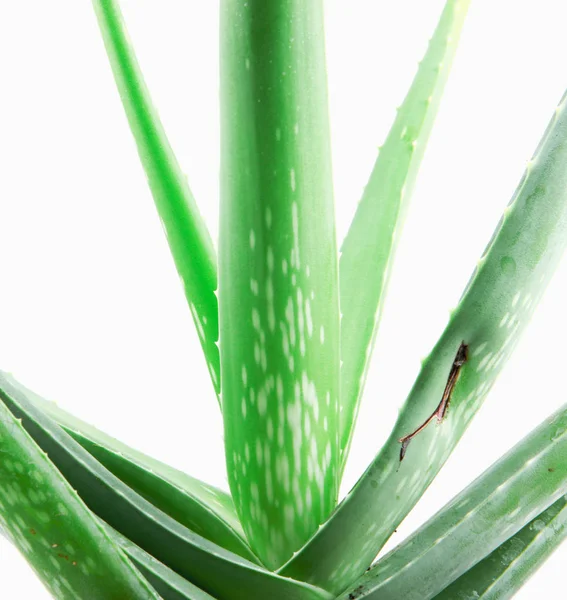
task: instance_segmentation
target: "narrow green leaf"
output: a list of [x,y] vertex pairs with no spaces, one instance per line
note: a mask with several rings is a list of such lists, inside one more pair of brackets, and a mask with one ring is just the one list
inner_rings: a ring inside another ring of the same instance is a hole
[[105,527],[109,533],[135,566],[152,585],[163,600],[214,600],[214,598],[164,565],[126,538],[108,526]]
[[567,537],[567,497],[563,496],[498,548],[435,597],[435,600],[507,600],[513,596]]
[[179,275],[188,301],[217,395],[220,393],[220,362],[218,345],[218,305],[215,291],[217,287],[216,259],[213,244],[205,224],[200,214],[184,174],[177,161],[152,102],[124,24],[118,0],[92,0],[117,85],[148,181],[168,242]]
[[66,432],[117,477],[161,510],[191,530],[225,548],[254,562],[259,562],[250,549],[235,511],[231,497],[223,491],[208,485],[146,455],[133,449],[59,408],[55,403],[47,401],[27,388],[10,376],[4,373],[4,378],[14,387],[20,389],[33,404],[64,428]]
[[[341,591],[368,566],[396,527],[416,503],[444,463],[480,406],[529,320],[564,250],[567,240],[567,117],[563,98],[518,188],[443,334],[424,363],[390,437],[375,459],[329,520],[280,572],[286,575],[329,586],[332,591]],[[464,341],[468,347],[468,356],[452,392],[449,411],[439,426],[431,424],[418,434],[409,445],[405,459],[400,462],[400,440],[426,421],[441,401],[456,354]]]
[[[382,559],[352,586],[357,598],[368,600],[429,600],[484,558],[565,494],[567,487],[567,404],[546,420],[444,507],[425,524]],[[341,595],[341,600],[347,600],[351,591]]]
[[339,324],[337,266],[329,134],[322,0],[281,0],[273,3],[262,0],[222,0],[221,5],[221,163],[220,307],[223,415],[229,480],[235,503],[252,548],[271,569],[281,565],[324,521],[336,504],[338,464],[338,426]]
[[400,108],[387,138],[381,149],[349,230],[342,246],[339,267],[340,278],[341,336],[341,389],[340,436],[342,469],[346,462],[372,351],[388,283],[388,276],[411,196],[414,182],[423,156],[451,67],[470,0],[448,0],[427,51],[420,65],[409,92]]
[[93,512],[111,526],[158,560],[211,595],[232,600],[259,600],[268,597],[277,600],[328,600],[331,596],[324,591],[308,584],[274,574],[194,533],[158,509],[113,475],[54,422],[31,403],[22,390],[15,387],[0,372],[0,397],[14,416],[21,419],[24,427]]
[[88,509],[2,401],[0,394],[0,523],[3,532],[16,546],[54,597],[63,600],[107,600],[113,598],[156,599],[160,598],[143,579],[98,523],[96,518]]

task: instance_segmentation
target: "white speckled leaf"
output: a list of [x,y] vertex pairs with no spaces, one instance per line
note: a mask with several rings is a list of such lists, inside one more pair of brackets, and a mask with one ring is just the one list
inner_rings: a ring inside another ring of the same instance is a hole
[[[327,522],[280,572],[287,575],[327,586],[338,593],[366,569],[393,531],[416,503],[442,466],[462,435],[490,389],[530,318],[564,251],[567,241],[567,115],[563,98],[519,186],[444,332],[426,360],[387,442],[362,477]],[[400,439],[414,431],[435,411],[442,397],[457,352],[463,341],[468,347],[468,358],[453,389],[448,414],[438,427],[433,422],[412,440],[404,460],[400,463]]]
[[225,0],[221,1],[221,215],[219,264],[222,390],[227,468],[234,501],[252,548],[271,569],[283,563],[323,522],[337,503],[338,431],[339,325],[337,267],[327,102],[322,1],[282,0],[277,2]]
[[435,600],[510,600],[524,584],[567,537],[567,497],[563,496],[485,558],[456,580],[439,594],[435,596]]
[[162,224],[195,324],[206,359],[213,384],[218,395],[220,391],[220,361],[218,345],[218,304],[215,291],[217,286],[216,257],[212,241],[194,199],[186,178],[177,161],[152,102],[124,24],[118,0],[92,0],[116,82]]
[[267,597],[276,600],[329,600],[330,594],[309,584],[278,576],[196,534],[157,508],[114,476],[52,420],[33,405],[20,388],[14,387],[0,372],[0,391],[5,404],[12,414],[21,420],[24,427],[90,509],[96,515],[161,562],[211,595],[236,600],[262,600]]
[[158,595],[147,583],[102,528],[94,516],[55,467],[27,433],[22,425],[6,407],[3,394],[0,390],[0,527],[20,551],[54,597],[60,600],[107,600],[115,598],[158,599]]
[[553,503],[563,498],[567,485],[567,405],[545,421],[486,471],[420,528],[382,559],[341,596],[339,600],[348,600],[356,589],[356,598],[367,600],[429,600],[518,532]]
[[[99,523],[114,542],[127,556],[135,567],[159,595],[160,600],[214,600],[212,596],[201,590],[185,579],[161,563],[98,518]],[[0,526],[0,534],[13,543],[13,537]]]
[[339,267],[340,279],[341,339],[340,447],[342,469],[346,462],[373,347],[397,242],[400,236],[415,181],[452,64],[470,0],[448,0],[431,41],[404,102],[398,110],[396,118],[385,142],[382,146],[352,223],[342,245]]
[[92,426],[80,420],[58,407],[55,403],[47,401],[18,382],[8,374],[2,373],[3,377],[14,387],[20,389],[33,404],[63,427],[68,433],[102,464],[121,480],[161,510],[196,533],[254,562],[258,561],[251,551],[246,541],[231,498],[228,494],[129,447]]

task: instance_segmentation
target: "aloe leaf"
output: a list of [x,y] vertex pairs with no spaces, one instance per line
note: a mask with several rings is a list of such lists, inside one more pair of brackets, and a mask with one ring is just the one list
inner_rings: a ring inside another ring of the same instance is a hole
[[567,497],[563,496],[485,558],[456,580],[439,594],[435,596],[435,600],[507,600],[513,596],[567,537]]
[[[567,492],[567,404],[546,420],[486,471],[420,528],[382,559],[351,587],[358,590],[357,597],[369,600],[429,600],[494,550]],[[349,597],[346,591],[341,600]]]
[[337,503],[338,431],[339,321],[337,267],[324,46],[322,0],[282,0],[278,2],[225,0],[221,1],[221,158],[220,311],[223,412],[227,466],[233,498],[251,546],[266,565],[273,569],[283,563],[323,522]]
[[[330,518],[301,550],[280,570],[282,574],[320,584],[338,593],[367,568],[392,532],[416,503],[447,459],[484,399],[530,318],[564,250],[567,239],[567,117],[563,98],[520,184],[443,334],[427,358],[389,438],[367,470]],[[427,421],[439,406],[458,352],[464,342],[467,347],[467,359],[452,390],[449,409],[439,426],[429,425],[411,441],[404,459],[400,462],[401,440]]]
[[47,457],[30,437],[21,424],[0,399],[0,526],[4,533],[16,546],[54,597],[62,600],[124,598],[159,599],[158,595],[149,586],[98,523],[96,518],[88,509]]
[[417,174],[429,137],[451,67],[470,0],[448,0],[434,34],[405,100],[398,110],[396,118],[385,142],[380,151],[349,230],[342,245],[339,266],[340,279],[341,335],[341,348],[340,439],[342,469],[346,462],[370,360],[397,242],[399,238]]
[[154,588],[163,600],[214,600],[214,598],[173,571],[113,529],[106,525],[109,534],[123,550],[130,560]]
[[228,494],[129,447],[63,410],[54,403],[46,400],[4,372],[3,377],[14,387],[19,388],[34,405],[64,428],[67,433],[80,444],[113,474],[161,510],[196,533],[254,562],[258,562],[246,541],[231,498]]
[[117,85],[148,181],[186,297],[190,307],[217,396],[220,392],[220,362],[218,344],[218,304],[215,292],[217,287],[216,256],[211,238],[199,211],[185,176],[180,167],[168,140],[145,83],[127,32],[117,0],[92,0]]
[[[214,600],[212,596],[203,591],[161,563],[102,521],[98,520],[114,543],[127,555],[131,562],[159,595],[162,600]],[[13,543],[13,538],[0,526],[0,534],[8,541]]]
[[196,534],[161,511],[114,476],[52,420],[29,401],[21,388],[14,387],[0,372],[0,397],[14,416],[22,420],[24,427],[93,512],[111,526],[158,560],[211,595],[228,600],[271,598],[278,600],[321,600],[330,598],[328,593],[311,585],[276,575]]

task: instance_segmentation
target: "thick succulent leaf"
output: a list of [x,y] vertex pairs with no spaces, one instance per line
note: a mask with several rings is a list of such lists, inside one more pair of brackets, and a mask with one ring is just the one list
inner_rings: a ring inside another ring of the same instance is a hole
[[[416,503],[444,463],[480,406],[530,318],[564,250],[567,239],[567,116],[563,99],[518,188],[443,334],[426,360],[389,438],[367,470],[328,521],[280,572],[287,575],[329,587],[338,593],[366,569],[396,527]],[[442,398],[457,355],[463,342],[468,346],[467,357],[453,388],[448,412],[438,427],[431,423],[411,441],[404,459],[400,461],[401,439],[423,424],[437,408]]]
[[31,402],[65,429],[65,431],[93,455],[96,459],[121,480],[161,510],[196,533],[254,562],[259,562],[250,549],[238,520],[231,497],[223,491],[208,485],[146,455],[131,448],[63,410],[54,403],[44,399],[17,381],[11,376],[4,373],[4,377],[12,386],[20,389]]
[[[203,591],[161,563],[102,521],[97,519],[108,535],[114,542],[127,556],[136,568],[151,585],[162,600],[214,600],[212,596]],[[13,538],[0,526],[0,535],[4,536],[8,541],[13,542]]]
[[356,590],[356,597],[368,600],[429,600],[484,558],[565,494],[567,490],[567,404],[545,421],[485,472],[419,529],[383,558],[352,586],[353,590],[342,595],[340,600],[345,600]]
[[140,572],[153,586],[163,600],[214,600],[214,598],[179,575],[113,529],[106,525],[108,533],[122,549]]
[[108,524],[167,566],[202,589],[220,600],[251,600],[269,597],[278,600],[312,600],[329,598],[329,594],[313,586],[276,575],[196,534],[158,509],[113,475],[51,419],[32,404],[21,389],[14,387],[0,372],[0,393],[7,407],[23,424],[26,430],[44,451],[90,509]]
[[184,174],[177,161],[152,102],[124,24],[118,0],[92,0],[117,85],[148,181],[168,242],[179,275],[188,301],[217,395],[220,391],[220,362],[218,344],[218,304],[215,292],[217,285],[216,258],[213,244],[205,224],[200,214]]
[[159,597],[140,575],[100,525],[95,517],[85,505],[3,402],[3,395],[0,391],[0,526],[6,536],[14,543],[55,598],[63,600],[107,600],[113,598],[159,599]]
[[567,535],[567,497],[563,496],[466,573],[460,577],[439,594],[435,596],[435,600],[507,600],[513,596],[563,541]]
[[220,293],[222,388],[226,454],[230,485],[235,503],[252,548],[271,569],[280,565],[323,523],[336,504],[338,464],[338,423],[339,331],[338,286],[323,29],[322,0],[281,0],[277,2],[225,0],[221,1],[221,175]]
[[352,223],[342,246],[339,267],[340,278],[341,344],[340,442],[342,468],[346,461],[380,316],[396,245],[400,235],[415,179],[423,156],[451,67],[470,0],[448,0],[435,32],[405,100],[398,110],[396,118],[385,142],[382,146]]

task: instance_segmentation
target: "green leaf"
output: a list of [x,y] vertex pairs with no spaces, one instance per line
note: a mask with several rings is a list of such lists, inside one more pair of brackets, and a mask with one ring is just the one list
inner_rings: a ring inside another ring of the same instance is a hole
[[[281,571],[282,574],[324,585],[337,592],[343,589],[370,564],[392,532],[416,503],[444,463],[480,406],[529,320],[564,250],[567,239],[567,114],[562,100],[517,190],[444,332],[423,366],[388,440],[375,459],[329,520]],[[404,460],[400,462],[400,440],[425,422],[437,408],[443,396],[456,355],[463,342],[468,346],[467,358],[453,389],[448,413],[439,425],[430,424],[412,440]]]
[[177,161],[152,102],[128,35],[117,0],[92,0],[117,85],[148,181],[168,242],[179,275],[188,301],[217,395],[220,393],[220,362],[218,345],[218,304],[215,292],[217,285],[216,260],[213,244],[205,224],[200,214],[184,174]]
[[14,416],[21,419],[26,430],[44,451],[90,509],[107,523],[158,560],[211,595],[232,600],[259,600],[268,597],[278,600],[327,600],[331,596],[319,588],[274,574],[194,533],[158,509],[113,475],[54,422],[29,401],[22,389],[16,388],[0,373],[0,396]]
[[214,600],[214,598],[179,575],[158,561],[153,557],[126,538],[110,527],[106,526],[108,533],[123,550],[134,565],[152,585],[163,600]]
[[225,548],[254,562],[259,561],[249,548],[234,508],[231,497],[223,491],[208,485],[146,455],[133,449],[59,408],[55,403],[47,401],[24,386],[6,373],[3,377],[14,387],[20,389],[33,404],[64,428],[66,432],[117,477],[161,510],[191,530]]
[[282,0],[278,2],[225,0],[221,1],[221,227],[219,255],[223,416],[229,481],[235,503],[252,548],[271,569],[281,565],[317,528],[336,505],[339,458],[338,433],[339,321],[337,267],[324,46],[322,0]]
[[[201,590],[185,579],[161,563],[102,521],[97,519],[108,535],[121,550],[125,553],[136,568],[158,593],[161,600],[214,600],[212,596]],[[0,526],[0,532],[8,541],[13,542],[13,538]]]
[[448,0],[427,51],[385,142],[382,146],[352,223],[342,246],[339,267],[340,278],[341,336],[341,389],[340,436],[342,469],[346,462],[381,313],[397,241],[400,236],[415,181],[452,64],[470,0]]
[[[547,419],[443,508],[418,530],[382,559],[352,586],[357,592],[357,597],[366,600],[429,600],[507,540],[553,503],[563,497],[567,484],[567,404]],[[347,591],[340,600],[350,598]]]
[[93,515],[45,455],[2,401],[3,396],[0,392],[0,523],[0,527],[25,557],[38,576],[55,597],[62,600],[108,600],[114,598],[156,599],[160,598],[148,585],[101,527]]
[[563,496],[534,519],[527,525],[439,594],[435,596],[435,600],[507,600],[514,595],[562,542],[567,536],[567,497]]

